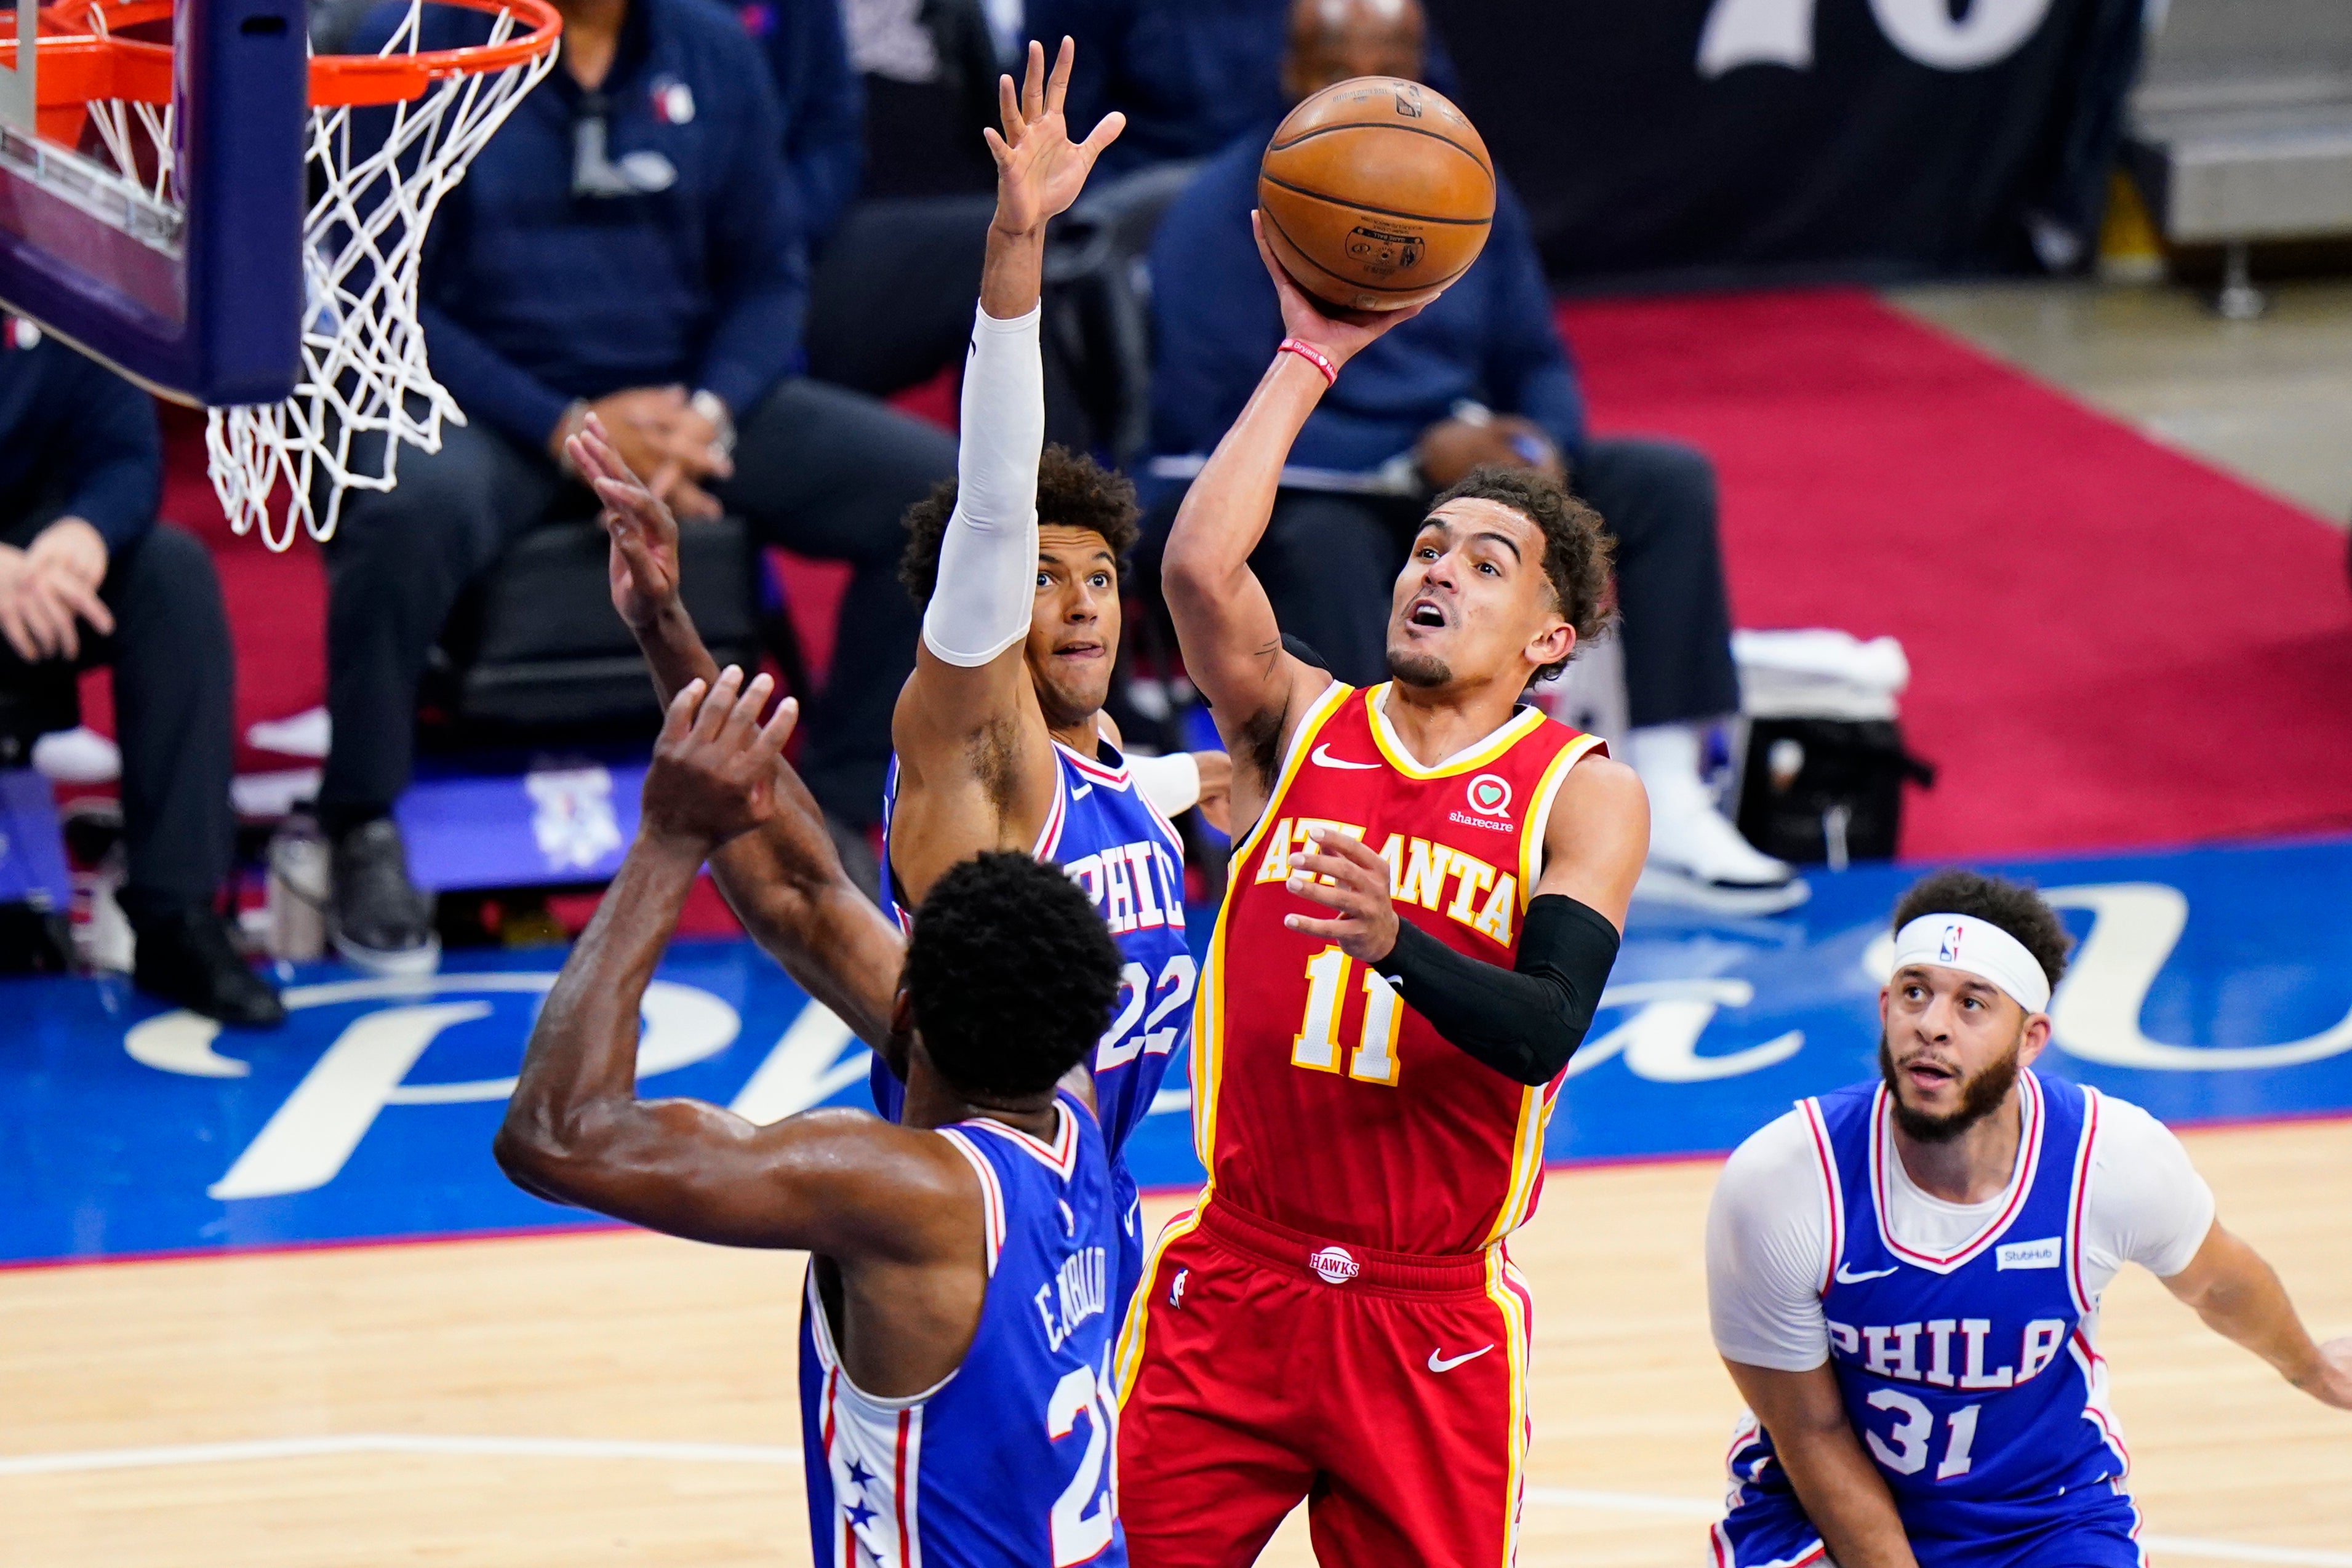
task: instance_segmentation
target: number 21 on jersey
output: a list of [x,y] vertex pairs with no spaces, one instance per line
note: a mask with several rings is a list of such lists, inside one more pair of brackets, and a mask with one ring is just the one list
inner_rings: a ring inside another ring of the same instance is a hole
[[1393,1087],[1398,1081],[1397,1037],[1403,1013],[1400,997],[1386,978],[1366,966],[1360,986],[1364,999],[1361,1024],[1352,1047],[1344,1047],[1338,1037],[1349,991],[1349,978],[1357,964],[1337,944],[1326,947],[1307,962],[1307,995],[1300,1026],[1294,1037],[1292,1061],[1295,1066],[1336,1074],[1344,1069],[1348,1078]]

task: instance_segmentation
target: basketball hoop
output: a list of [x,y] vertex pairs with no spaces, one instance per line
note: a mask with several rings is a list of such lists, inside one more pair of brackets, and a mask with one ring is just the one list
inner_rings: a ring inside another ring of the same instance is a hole
[[[377,56],[313,56],[310,67],[300,379],[283,404],[210,408],[206,437],[211,478],[235,532],[258,530],[269,549],[288,549],[299,524],[321,542],[332,536],[346,489],[390,490],[402,443],[437,451],[444,420],[463,424],[465,416],[430,373],[416,310],[423,241],[434,211],[490,136],[551,67],[562,21],[547,0],[407,0],[404,16]],[[173,0],[66,0],[38,11],[37,87],[39,141],[82,148],[121,177],[100,193],[114,221],[169,234],[181,210],[174,163],[173,47],[126,36],[171,20]],[[443,51],[416,47],[425,4],[456,5],[493,17],[487,43]],[[352,110],[367,107],[389,110],[387,133],[373,147],[352,134]],[[281,485],[288,495],[283,519],[273,521],[270,504]],[[16,44],[0,39],[0,66],[14,67]]]

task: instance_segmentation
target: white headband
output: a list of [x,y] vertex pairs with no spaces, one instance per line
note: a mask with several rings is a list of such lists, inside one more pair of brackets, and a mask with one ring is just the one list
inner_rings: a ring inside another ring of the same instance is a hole
[[1892,973],[1915,964],[1949,968],[1984,979],[2018,1002],[2029,1015],[2047,1011],[2053,989],[2042,965],[2012,934],[1981,918],[1951,913],[1928,913],[1910,921],[1895,934]]

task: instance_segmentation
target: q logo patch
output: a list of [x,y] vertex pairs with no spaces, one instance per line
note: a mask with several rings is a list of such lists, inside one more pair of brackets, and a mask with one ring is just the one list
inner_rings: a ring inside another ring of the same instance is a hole
[[1490,816],[1507,816],[1512,792],[1509,784],[1500,776],[1491,773],[1482,773],[1471,780],[1467,789],[1467,803],[1474,811]]

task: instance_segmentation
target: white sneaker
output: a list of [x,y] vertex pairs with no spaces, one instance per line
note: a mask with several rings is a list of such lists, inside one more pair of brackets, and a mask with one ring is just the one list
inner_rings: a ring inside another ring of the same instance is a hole
[[121,752],[114,741],[85,726],[41,735],[34,743],[30,760],[35,770],[52,782],[73,784],[97,784],[119,780],[121,772]]
[[1654,800],[1650,851],[1634,896],[1732,915],[1763,915],[1781,912],[1805,902],[1811,889],[1789,864],[1754,849],[1727,820],[1703,799],[1692,801],[1686,797],[1680,802]]
[[247,744],[254,749],[295,757],[324,759],[331,749],[331,727],[326,709],[318,707],[279,719],[257,721],[247,728],[245,737]]
[[1625,750],[1650,798],[1651,846],[1634,896],[1731,915],[1769,915],[1795,907],[1810,897],[1810,889],[1790,865],[1755,849],[1717,809],[1699,774],[1699,744],[1696,731],[1684,725],[1663,725],[1633,731]]

